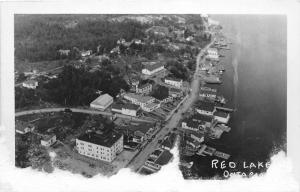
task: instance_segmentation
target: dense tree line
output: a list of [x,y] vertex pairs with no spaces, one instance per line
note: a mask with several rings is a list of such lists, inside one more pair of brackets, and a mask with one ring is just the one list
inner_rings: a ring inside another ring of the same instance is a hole
[[67,65],[60,74],[58,78],[50,81],[44,85],[45,93],[43,98],[45,98],[49,101],[64,105],[87,105],[98,96],[96,92],[99,90],[103,93],[107,93],[114,97],[119,93],[120,89],[128,90],[129,86],[126,82],[120,75],[120,71],[117,69],[110,66],[100,71],[89,72],[83,68],[76,69],[73,66]]
[[167,62],[167,66],[168,70],[172,73],[169,76],[185,80],[188,80],[189,76],[188,70],[184,65],[177,61],[169,61]]
[[121,22],[113,22],[106,20],[101,20],[97,19],[93,20],[87,20],[79,21],[73,28],[66,27],[66,18],[71,19],[63,16],[59,17],[33,17],[27,18],[27,16],[16,16],[15,37],[15,55],[17,59],[23,60],[27,59],[30,61],[53,60],[58,58],[57,50],[62,49],[71,49],[74,47],[81,49],[92,49],[95,53],[99,44],[100,44],[103,49],[106,49],[102,51],[108,52],[115,46],[118,39],[123,38],[128,41],[132,40],[134,38],[144,38],[144,31],[148,26],[132,20],[128,20]]

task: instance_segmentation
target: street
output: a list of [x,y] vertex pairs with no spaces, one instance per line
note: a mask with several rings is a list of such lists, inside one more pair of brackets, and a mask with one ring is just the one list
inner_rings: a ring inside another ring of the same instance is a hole
[[192,105],[198,97],[200,78],[197,74],[201,64],[203,60],[201,58],[205,53],[208,48],[214,43],[214,39],[213,41],[200,51],[197,57],[196,69],[194,73],[193,80],[191,84],[191,92],[188,99],[186,99],[183,103],[178,109],[177,113],[174,113],[174,114],[167,123],[165,127],[164,127],[159,131],[154,139],[136,156],[134,160],[132,160],[128,167],[135,171],[139,170],[141,168],[148,157],[150,153],[152,153],[158,146],[159,145],[158,140],[160,140],[164,138],[173,128],[177,127],[178,124],[182,117],[182,114],[188,110]]

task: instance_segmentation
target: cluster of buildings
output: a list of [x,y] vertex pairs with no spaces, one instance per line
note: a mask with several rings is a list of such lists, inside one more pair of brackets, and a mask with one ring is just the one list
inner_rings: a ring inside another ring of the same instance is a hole
[[230,114],[228,109],[217,105],[216,100],[218,98],[216,88],[206,87],[201,87],[199,95],[200,99],[194,105],[194,113],[190,116],[182,120],[181,125],[181,130],[185,133],[185,137],[186,145],[190,147],[193,150],[198,150],[204,141],[204,135],[208,135],[211,138],[220,138],[220,137],[224,131],[227,132],[231,130],[227,125],[230,119]]
[[149,155],[146,161],[139,171],[142,174],[150,174],[159,171],[163,165],[165,165],[173,159],[173,156],[171,152],[169,151],[174,147],[176,140],[177,136],[176,133],[172,132],[164,138],[164,139],[161,143],[160,147],[158,148]]

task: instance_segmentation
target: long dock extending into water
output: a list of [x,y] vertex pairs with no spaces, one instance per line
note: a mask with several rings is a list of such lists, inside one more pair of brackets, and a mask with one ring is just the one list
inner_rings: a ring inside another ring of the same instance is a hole
[[226,160],[230,158],[230,155],[226,153],[218,151],[215,148],[205,145],[206,144],[202,145],[200,149],[196,152],[197,155],[204,156],[208,155],[211,156],[215,156]]

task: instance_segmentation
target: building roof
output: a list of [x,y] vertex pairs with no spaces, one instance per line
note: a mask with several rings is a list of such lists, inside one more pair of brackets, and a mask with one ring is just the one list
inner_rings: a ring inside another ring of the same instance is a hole
[[138,105],[130,104],[131,103],[121,104],[116,103],[112,104],[112,109],[122,110],[123,108],[125,109],[134,110],[138,110],[139,108],[139,106]]
[[198,109],[208,111],[213,112],[215,108],[215,105],[212,103],[208,102],[198,101],[199,102],[195,102],[197,103],[195,104]]
[[94,132],[91,132],[84,134],[78,137],[77,139],[83,141],[99,145],[107,147],[110,147],[120,139],[123,135],[118,133],[112,132],[111,132],[108,134],[102,135],[104,134],[99,134]]
[[102,95],[101,95],[93,101],[92,102],[91,104],[106,106],[107,104],[113,100],[113,96],[112,98],[109,94],[104,94]]
[[166,138],[162,143],[162,147],[163,146],[170,148],[173,148],[175,143],[176,135],[175,133],[171,133],[171,135]]
[[125,103],[122,107],[125,109],[134,110],[138,110],[140,107],[137,105],[132,104],[128,103],[126,105]]
[[112,105],[112,109],[121,110],[122,110],[122,108],[123,104],[113,103]]
[[229,115],[227,114],[229,113],[221,111],[217,110],[219,111],[214,112],[214,114],[212,115],[221,117],[225,118]]
[[162,166],[165,165],[172,159],[173,155],[170,151],[166,150],[164,150],[160,156],[159,156],[155,162],[157,164]]
[[218,52],[219,51],[215,48],[210,48],[206,51]]
[[137,100],[142,103],[146,103],[150,100],[154,99],[153,97],[149,96],[144,96],[132,93],[127,93],[123,96],[126,96]]
[[144,106],[146,108],[151,108],[159,104],[160,103],[152,102],[154,103],[150,103]]
[[208,91],[215,92],[216,94],[217,90],[218,89],[208,86],[210,85],[206,85],[206,86],[200,88],[200,90],[204,91]]
[[148,70],[151,71],[152,71],[165,65],[163,64],[159,62],[151,65],[147,65],[143,68]]
[[161,155],[163,151],[159,149],[157,149],[153,152],[151,153],[156,156],[157,156]]
[[202,115],[197,113],[192,116],[191,117],[193,120],[198,121],[211,122],[213,119],[213,117],[205,115]]

